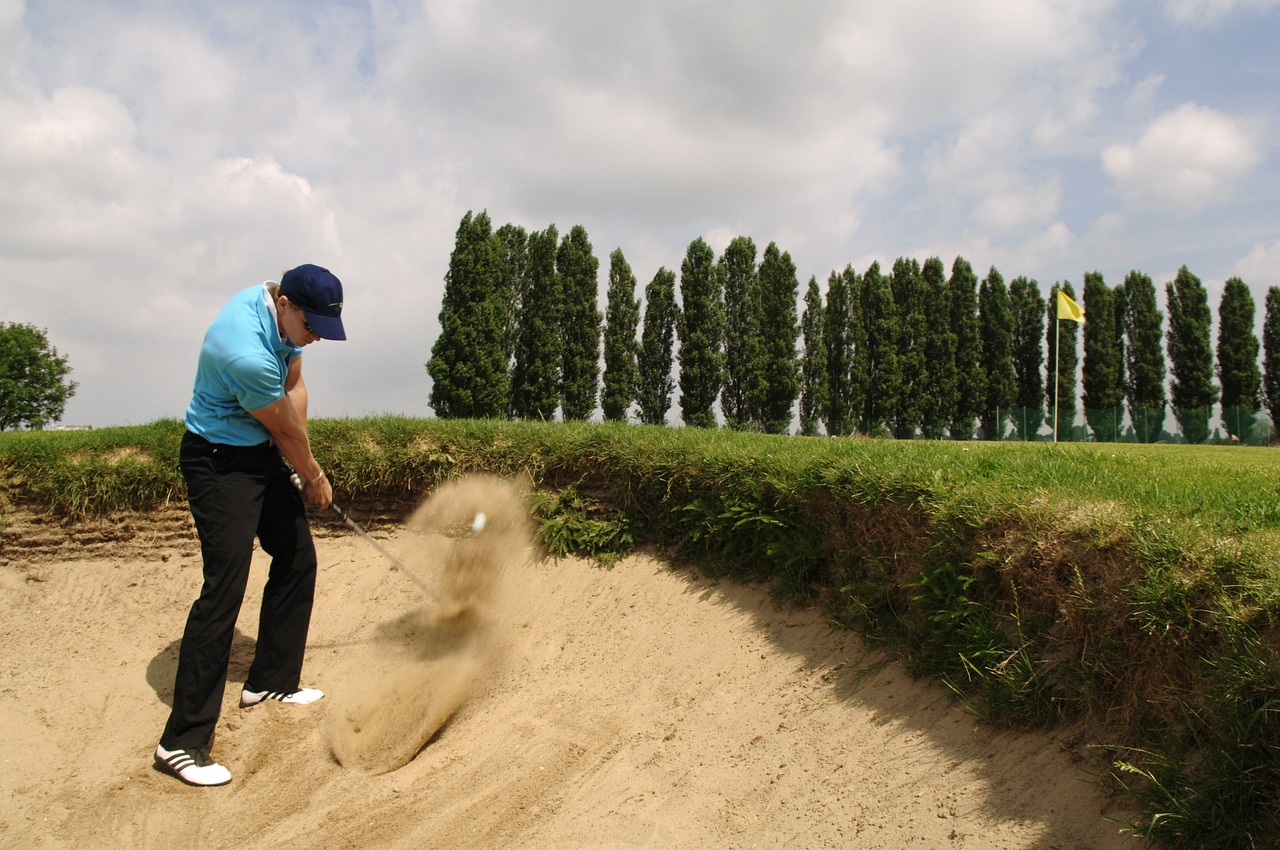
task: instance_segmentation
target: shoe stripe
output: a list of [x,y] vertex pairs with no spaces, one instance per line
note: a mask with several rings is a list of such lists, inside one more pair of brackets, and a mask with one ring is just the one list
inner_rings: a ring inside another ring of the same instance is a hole
[[254,691],[247,689],[243,689],[240,700],[240,707],[245,708],[257,705],[269,700],[289,704],[305,705],[315,701],[324,696],[323,692],[314,689],[304,688],[299,688],[288,692]]
[[299,691],[287,692],[257,692],[246,690],[243,692],[243,696],[254,704],[268,700],[283,701],[297,693]]
[[180,773],[185,769],[195,764],[195,759],[188,754],[185,750],[180,750],[162,760],[175,772]]

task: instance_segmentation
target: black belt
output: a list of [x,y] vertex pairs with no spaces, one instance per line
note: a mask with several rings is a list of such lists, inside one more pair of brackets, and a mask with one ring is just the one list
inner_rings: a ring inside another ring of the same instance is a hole
[[275,448],[274,439],[269,439],[259,444],[249,445],[241,445],[218,443],[211,441],[188,429],[185,433],[184,438],[200,446],[230,452],[242,452],[247,453],[264,452]]

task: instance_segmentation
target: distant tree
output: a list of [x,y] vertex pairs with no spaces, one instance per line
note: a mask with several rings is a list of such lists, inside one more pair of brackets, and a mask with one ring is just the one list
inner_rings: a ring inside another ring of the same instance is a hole
[[1163,331],[1163,316],[1157,308],[1155,287],[1150,277],[1137,271],[1130,271],[1124,282],[1124,312],[1121,329],[1125,337],[1126,393],[1130,418],[1138,440],[1147,443],[1156,442],[1162,434],[1166,403],[1164,351],[1162,347]]
[[1258,361],[1259,341],[1254,331],[1255,305],[1250,289],[1238,276],[1226,280],[1218,311],[1219,325],[1217,352],[1217,367],[1221,390],[1222,418],[1228,433],[1234,438],[1243,441],[1249,439],[1256,415],[1261,406],[1261,375]]
[[511,293],[505,291],[503,270],[487,211],[474,216],[469,210],[460,223],[446,278],[440,317],[441,333],[433,345],[427,369],[433,381],[429,401],[439,418],[505,418],[509,393],[506,346]]
[[1274,428],[1280,430],[1280,286],[1273,286],[1268,289],[1265,301],[1262,344],[1264,365],[1263,376],[1263,398]]
[[601,403],[604,420],[626,422],[628,409],[636,397],[638,378],[637,360],[639,348],[638,334],[640,317],[640,304],[635,295],[638,282],[620,248],[610,254],[610,267],[604,339],[604,370]]
[[66,357],[59,354],[56,348],[49,344],[46,331],[29,324],[0,322],[0,431],[26,428],[38,430],[62,417],[67,402],[76,392],[77,382],[66,380],[71,371]]
[[900,439],[913,439],[923,423],[928,379],[927,355],[928,325],[927,310],[920,264],[915,259],[900,258],[894,262],[891,278],[891,287],[898,318],[897,358],[900,375],[900,386],[896,404],[890,415],[894,436]]
[[719,261],[719,271],[723,280],[725,325],[733,331],[724,338],[724,384],[721,394],[721,403],[726,425],[737,430],[762,427],[762,423],[754,421],[764,395],[764,338],[761,327],[761,311],[759,274],[756,262],[756,247],[752,239],[740,236],[731,241]]
[[1044,421],[1044,374],[1045,302],[1040,292],[1038,282],[1020,275],[1009,283],[1009,297],[1012,320],[1012,332],[1011,345],[1016,389],[1012,413],[1016,435],[1023,440],[1033,440]]
[[944,265],[940,258],[930,257],[923,265],[921,274],[923,311],[925,316],[925,372],[918,391],[921,399],[922,435],[930,439],[942,439],[953,417],[958,398],[955,358],[955,335],[951,329],[949,289]]
[[556,264],[564,295],[563,332],[563,358],[561,376],[561,402],[563,418],[567,421],[588,419],[596,407],[599,390],[599,368],[602,318],[598,306],[598,262],[585,229],[581,225],[573,227],[562,240],[557,253]]
[[665,268],[660,268],[645,290],[645,308],[640,350],[637,361],[638,375],[637,399],[641,423],[652,425],[664,425],[670,406],[675,383],[672,373],[674,361],[674,340],[678,314],[675,297],[675,274]]
[[556,258],[559,236],[554,224],[545,230],[529,234],[527,242],[527,285],[520,302],[511,385],[511,413],[516,419],[549,421],[553,419],[560,400],[561,388],[560,382],[564,341],[562,332],[564,307],[561,281],[556,269]]
[[977,292],[978,282],[970,264],[960,256],[953,263],[949,284],[951,332],[955,340],[955,367],[957,394],[949,428],[952,439],[967,440],[973,437],[975,421],[981,412],[986,394],[985,374],[981,362],[981,342],[978,323]]
[[762,355],[762,391],[756,417],[766,433],[784,434],[789,432],[799,391],[799,366],[796,349],[799,330],[796,304],[799,286],[795,265],[789,253],[780,251],[776,244],[770,243],[765,250],[759,273],[759,321]]
[[981,409],[980,418],[985,438],[989,440],[1003,440],[1006,425],[1017,396],[1017,385],[1012,343],[1014,322],[1008,290],[1001,275],[993,265],[979,287],[978,302],[980,350],[986,390]]
[[700,236],[689,245],[681,269],[681,309],[678,322],[681,406],[683,419],[686,425],[705,428],[716,428],[714,405],[722,387],[724,362],[723,347],[725,321],[722,283],[712,250]]
[[801,318],[802,356],[800,405],[799,415],[801,434],[805,436],[816,436],[819,432],[819,424],[827,407],[828,378],[827,373],[827,349],[825,339],[825,318],[822,294],[815,276],[811,276],[804,299],[805,309]]
[[822,415],[828,436],[841,436],[849,434],[853,430],[855,413],[852,384],[852,362],[853,342],[851,338],[854,314],[851,290],[856,280],[856,274],[850,265],[842,272],[832,271],[828,279],[824,331],[826,352],[828,389],[826,395],[826,407]]
[[1127,294],[1122,284],[1112,288],[1112,306],[1114,311],[1115,349],[1118,353],[1119,361],[1119,370],[1118,379],[1121,390],[1121,401],[1117,413],[1117,423],[1123,418],[1123,401],[1125,390],[1128,386],[1125,326],[1127,311]]
[[1058,290],[1062,291],[1071,301],[1076,301],[1074,289],[1069,282],[1061,282],[1051,289],[1047,305],[1047,332],[1046,339],[1049,361],[1046,367],[1046,409],[1050,415],[1050,424],[1054,426],[1056,439],[1060,441],[1072,440],[1076,409],[1078,352],[1080,323],[1072,320],[1060,320],[1058,316]]
[[867,414],[868,399],[872,389],[874,376],[870,343],[868,338],[867,301],[865,276],[853,273],[851,269],[847,284],[849,314],[848,335],[846,340],[850,368],[849,379],[850,429],[857,429],[864,433],[869,433]]
[[504,316],[504,339],[503,346],[508,368],[511,368],[518,334],[519,306],[528,287],[528,266],[527,233],[523,227],[508,223],[495,230],[494,234],[502,278],[499,289],[508,306]]
[[1082,391],[1086,419],[1096,441],[1119,441],[1124,393],[1122,352],[1118,346],[1119,337],[1116,325],[1115,295],[1100,273],[1094,272],[1084,275],[1083,306],[1087,317],[1083,328],[1084,342],[1084,358],[1082,370]]
[[865,433],[875,435],[890,422],[890,418],[897,405],[901,381],[901,371],[897,360],[898,320],[890,279],[882,274],[878,262],[873,262],[861,279],[862,336],[854,352],[854,386],[863,385],[860,429]]
[[1171,375],[1171,397],[1174,414],[1188,443],[1203,443],[1208,437],[1212,406],[1218,401],[1219,393],[1213,381],[1214,367],[1211,341],[1211,320],[1207,292],[1198,278],[1183,265],[1173,281],[1166,284],[1166,299],[1169,311],[1167,342]]

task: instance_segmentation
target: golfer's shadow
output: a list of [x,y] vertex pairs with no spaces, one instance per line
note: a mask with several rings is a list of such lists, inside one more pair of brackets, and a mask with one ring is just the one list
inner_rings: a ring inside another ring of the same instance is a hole
[[[145,679],[166,706],[172,707],[173,692],[181,639],[177,639],[162,650],[148,663]],[[253,659],[256,648],[256,640],[243,634],[238,628],[234,632],[227,674],[227,682],[243,682]]]

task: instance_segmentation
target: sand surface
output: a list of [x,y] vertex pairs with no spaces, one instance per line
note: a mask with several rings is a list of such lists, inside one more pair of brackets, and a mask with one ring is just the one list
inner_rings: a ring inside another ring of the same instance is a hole
[[[820,611],[778,609],[763,590],[674,570],[651,556],[632,556],[609,571],[579,559],[533,559],[514,552],[475,616],[440,621],[420,589],[364,541],[350,533],[318,538],[320,573],[304,682],[330,694],[309,708],[268,704],[241,711],[236,699],[252,656],[265,559],[259,552],[239,625],[214,754],[235,776],[225,788],[192,789],[152,769],[151,755],[168,712],[179,635],[201,579],[198,549],[180,536],[94,551],[91,557],[31,556],[6,544],[0,574],[0,847],[385,848],[1016,848],[1100,850],[1139,846],[1105,817],[1127,817],[1121,801],[1105,799],[1083,761],[1044,735],[986,730],[939,685],[921,682],[828,625]],[[443,582],[450,539],[398,530],[377,536],[435,584]],[[402,765],[389,770],[387,751],[352,724],[414,747]],[[425,730],[434,734],[420,751],[411,740]]]

